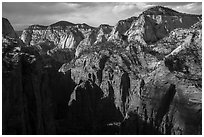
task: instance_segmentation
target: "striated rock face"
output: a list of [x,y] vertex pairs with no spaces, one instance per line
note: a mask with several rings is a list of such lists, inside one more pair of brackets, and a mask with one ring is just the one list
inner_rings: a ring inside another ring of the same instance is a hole
[[[72,70],[72,77],[77,84],[82,79],[92,79],[101,89],[105,97],[113,96],[114,103],[114,107],[120,111],[120,115],[123,116],[124,120],[121,124],[117,124],[117,120],[113,121],[109,124],[112,128],[116,129],[115,133],[124,134],[200,134],[201,132],[201,108],[201,76],[201,40],[201,23],[197,23],[188,29],[176,29],[171,32],[169,36],[148,47],[144,47],[143,43],[135,42],[130,42],[125,50],[121,47],[117,47],[113,44],[115,43],[107,42],[103,44],[98,44],[100,51],[96,46],[94,50],[82,55],[80,58],[76,59],[74,64],[72,67],[64,65],[60,68],[65,72],[70,69]],[[165,46],[160,45],[162,42]]]
[[133,17],[126,20],[119,21],[114,27],[107,25],[100,25],[97,29],[86,24],[75,24],[68,22],[61,21],[49,26],[34,25],[25,30],[21,36],[22,41],[13,35],[14,33],[11,26],[3,28],[2,49],[2,111],[2,124],[3,134],[118,134],[163,134],[171,135],[190,134],[202,134],[202,128],[202,22],[199,16],[180,13],[170,9],[159,6],[144,11],[139,17]]
[[21,37],[22,41],[28,45],[35,45],[39,43],[39,41],[50,40],[48,41],[54,42],[55,47],[62,49],[73,49],[76,57],[80,56],[80,53],[84,51],[89,50],[91,45],[97,44],[101,42],[111,41],[119,45],[124,42],[124,37],[127,37],[127,41],[138,41],[144,45],[154,43],[168,35],[170,32],[176,28],[188,28],[200,20],[201,20],[201,15],[191,15],[177,12],[168,8],[157,6],[144,11],[139,17],[132,17],[125,20],[121,20],[113,27],[106,25],[101,25],[97,28],[92,27],[86,24],[74,24],[69,22],[63,21],[58,22],[49,26],[31,25],[28,29],[24,30]]
[[120,40],[122,36],[121,35],[125,34],[125,33],[130,27],[132,23],[133,22],[138,19],[136,18],[138,17],[133,17],[129,18],[125,20],[121,20],[116,24],[112,30],[109,39],[108,37],[108,41]]
[[53,43],[54,47],[52,48],[65,49],[71,49],[73,53],[77,56],[82,52],[80,51],[87,50],[92,44],[96,44],[100,42],[104,42],[107,40],[112,29],[112,27],[108,25],[101,25],[97,28],[92,27],[84,23],[82,24],[74,24],[69,22],[63,21],[61,21],[48,26],[33,25],[26,29],[22,32],[21,39],[26,45],[30,45],[35,46],[33,45],[38,45],[44,41],[49,41]]
[[104,42],[108,40],[106,39],[108,39],[113,28],[113,27],[106,24],[102,24],[98,27],[98,31],[97,34],[98,32],[95,43],[93,44],[96,44],[100,42]]
[[103,24],[101,25],[96,29],[87,33],[86,33],[85,37],[79,44],[76,50],[75,55],[77,57],[78,57],[82,54],[81,53],[90,51],[92,47],[95,47],[93,46],[101,43],[106,42],[110,35],[111,29],[112,31],[112,26],[107,25]]
[[201,21],[201,16],[199,15],[191,15],[177,12],[168,8],[157,6],[152,8],[151,8],[146,11],[143,12],[138,18],[138,20],[136,20],[132,23],[130,29],[124,34],[128,35],[128,37],[129,41],[133,40],[133,41],[142,39],[147,43],[153,43],[163,38],[169,34],[170,32],[176,28],[188,28],[199,21],[200,19]]
[[[23,31],[21,38],[22,41],[27,44],[34,45],[38,44],[40,41],[44,40],[48,40],[54,42],[55,46],[62,49],[67,48],[72,49],[70,48],[75,48],[83,38],[83,36],[81,32],[76,29],[71,27],[71,26],[57,26],[56,27],[57,23],[54,25],[50,25],[49,27],[41,26],[35,27],[36,25],[31,26],[27,29]],[[66,24],[61,24],[63,25],[65,25]],[[58,23],[59,25],[60,25],[60,23]]]
[[[152,124],[163,134],[200,134],[201,128],[200,130],[201,124],[196,118],[201,119],[201,100],[203,100],[199,97],[201,94],[201,76],[202,76],[201,71],[201,38],[199,37],[201,33],[199,29],[194,29],[193,28],[181,30],[185,32],[182,38],[184,39],[180,38],[181,45],[177,47],[174,47],[174,50],[171,50],[171,46],[175,46],[174,42],[178,40],[170,35],[167,39],[173,43],[168,43],[170,53],[164,57],[164,59],[158,62],[158,64],[155,69],[148,74],[144,75],[143,79],[145,83],[143,87],[139,91],[141,90],[140,98],[138,101],[136,98],[131,101],[131,105],[135,104],[135,107],[131,107],[134,109],[137,105],[140,108],[140,102],[142,108],[136,111],[136,118],[139,116],[144,118],[146,122]],[[131,116],[125,120],[125,129],[130,118],[135,116]],[[136,133],[134,134],[143,134],[143,132],[139,131]],[[128,133],[128,128],[123,132]],[[140,130],[139,124],[137,129]],[[150,134],[154,134],[154,132],[150,132]],[[198,62],[195,65],[194,61]],[[155,44],[156,49],[157,44]],[[166,47],[163,46],[165,50]]]
[[79,44],[76,49],[75,56],[78,57],[79,57],[82,52],[85,51],[89,50],[91,46],[96,40],[96,31],[91,31],[87,33],[86,33],[85,37]]

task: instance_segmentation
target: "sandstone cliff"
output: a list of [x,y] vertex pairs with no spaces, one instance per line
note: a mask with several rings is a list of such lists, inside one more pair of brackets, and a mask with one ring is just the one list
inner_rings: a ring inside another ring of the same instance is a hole
[[176,12],[178,11],[171,10],[171,9],[159,6],[156,6],[145,11],[141,14],[140,15],[137,20],[132,23],[130,29],[124,34],[128,35],[128,39],[131,41],[132,39],[133,41],[142,39],[148,44],[153,43],[163,38],[169,34],[170,32],[176,28],[188,28],[199,21],[200,19],[201,21],[201,16],[199,15],[192,15]]
[[[201,119],[201,83],[201,59],[202,55],[201,50],[201,31],[200,27],[196,28],[195,26],[201,26],[197,24],[188,29],[181,29],[172,31],[169,36],[164,38],[162,43],[167,46],[161,46],[161,40],[149,47],[145,47],[142,43],[136,42],[129,43],[127,50],[123,48],[115,47],[114,43],[104,43],[104,46],[99,44],[100,50],[94,49],[94,52],[91,52],[84,54],[76,60],[73,66],[66,68],[64,64],[60,70],[65,72],[71,69],[73,77],[76,83],[79,83],[81,79],[86,80],[90,79],[96,83],[102,90],[105,98],[112,98],[116,108],[119,110],[124,119],[121,126],[117,125],[121,128],[120,133],[123,134],[185,134],[200,134],[201,128],[201,123],[196,118]],[[120,119],[116,119],[115,122],[111,122],[107,124],[107,129],[110,125],[118,127],[114,124]],[[173,35],[180,35],[183,37],[174,37]],[[134,121],[136,124],[138,120],[140,122],[135,125]]]
[[126,20],[119,21],[114,27],[107,25],[100,25],[97,29],[86,24],[75,24],[68,22],[61,21],[48,26],[34,25],[25,30],[22,35],[21,40],[17,37],[12,27],[7,19],[3,19],[2,58],[2,126],[3,134],[127,134],[177,134],[202,134],[202,81],[202,22],[199,15],[190,15],[182,13],[163,7],[157,6],[144,11],[139,17],[133,17]]

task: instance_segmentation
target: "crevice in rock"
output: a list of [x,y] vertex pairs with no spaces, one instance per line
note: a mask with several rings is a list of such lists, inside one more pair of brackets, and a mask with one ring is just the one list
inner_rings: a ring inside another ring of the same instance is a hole
[[122,112],[124,116],[125,116],[128,106],[127,106],[129,99],[130,85],[130,81],[129,74],[126,72],[125,71],[122,75],[120,85],[120,92],[122,104],[121,105]]
[[168,111],[171,103],[175,95],[176,91],[176,86],[173,84],[171,84],[168,90],[162,98],[160,103],[159,103],[160,105],[157,112],[155,120],[156,120],[156,126],[158,127],[161,123],[164,116]]

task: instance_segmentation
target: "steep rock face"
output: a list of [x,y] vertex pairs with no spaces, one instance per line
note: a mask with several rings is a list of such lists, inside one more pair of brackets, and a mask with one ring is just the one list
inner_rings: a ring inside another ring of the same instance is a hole
[[31,40],[32,40],[32,32],[30,31],[23,30],[22,34],[21,35],[21,40],[27,45],[29,45]]
[[89,31],[91,32],[86,33],[85,37],[79,44],[76,49],[75,55],[77,58],[80,54],[81,53],[84,51],[88,51],[89,49],[96,40],[96,35],[97,35],[95,30],[93,31]]
[[58,44],[58,47],[64,49],[68,48],[69,49],[75,49],[78,44],[82,39],[83,38],[81,34],[81,38],[79,32],[75,32],[75,36],[73,32],[70,33],[66,34],[60,36],[60,40]]
[[53,42],[56,48],[61,49],[69,49],[73,51],[71,52],[75,52],[76,57],[77,55],[78,57],[81,52],[85,50],[89,50],[90,46],[98,43],[107,41],[108,38],[112,29],[112,26],[106,25],[101,25],[97,28],[92,27],[84,23],[82,24],[74,24],[69,22],[63,21],[61,21],[48,26],[33,25],[28,28],[24,30],[21,36],[21,40],[27,45],[33,45],[31,46],[40,45],[38,44],[43,42],[41,41],[48,41]]
[[63,26],[52,26],[51,24],[51,26],[44,28],[46,27],[37,27],[39,28],[32,27],[32,26],[27,29],[23,31],[21,38],[23,42],[29,45],[35,45],[39,43],[39,41],[46,40],[53,41],[57,48],[58,47],[64,49],[64,48],[75,49],[76,47],[83,38],[83,36],[81,32],[76,29],[72,28]]
[[111,131],[113,127],[114,126],[108,125],[114,122],[118,122],[122,120],[122,116],[119,110],[115,107],[114,102],[114,97],[111,93],[108,97],[104,97],[103,91],[101,90],[99,86],[98,87],[90,77],[88,80],[82,81],[81,79],[80,83],[76,86],[71,95],[68,104],[70,112],[71,112],[70,119],[72,122],[72,124],[69,130],[72,130],[73,134],[113,134],[119,131],[117,130],[119,129]]
[[75,55],[77,57],[79,57],[81,53],[88,51],[90,51],[95,45],[106,42],[110,35],[112,28],[112,26],[107,25],[103,24],[98,27],[98,28],[87,33],[86,34],[84,40],[81,41],[78,46],[76,50]]
[[131,25],[134,20],[137,20],[137,17],[132,17],[130,18],[129,18],[125,20],[121,20],[116,24],[111,32],[110,37],[108,39],[109,41],[113,41],[115,39],[120,39],[122,34],[123,34],[129,29]]
[[106,39],[108,39],[113,28],[113,27],[106,24],[101,24],[98,29],[98,32],[97,37],[95,43],[96,44],[100,42],[104,42],[108,40]]
[[[118,109],[124,118],[124,122],[120,121],[121,125],[115,121],[115,126],[120,128],[120,133],[118,128],[116,133],[125,134],[144,134],[148,132],[148,134],[201,134],[201,123],[198,123],[201,119],[201,81],[201,54],[201,34],[201,24],[197,23],[188,29],[176,29],[171,32],[169,36],[148,47],[144,46],[144,44],[139,42],[130,42],[125,49],[110,42],[99,44],[100,50],[98,50],[97,46],[87,53],[82,54],[77,60],[76,58],[74,65],[66,68],[67,64],[60,69],[66,71],[71,69],[72,73],[72,77],[77,84],[82,79],[92,79],[102,90],[105,97],[114,96],[114,107]],[[162,44],[166,46],[161,46],[161,41],[167,41]],[[141,124],[134,124],[137,120]],[[179,35],[181,37],[174,37]],[[200,120],[196,120],[197,117]]]
[[[187,36],[186,38],[185,35],[181,41],[181,45],[173,50],[170,49],[171,52],[165,57],[163,61],[159,61],[153,72],[143,76],[144,84],[139,83],[141,85],[137,92],[141,92],[139,95],[141,99],[133,99],[130,104],[134,106],[135,103],[135,107],[129,107],[133,109],[138,105],[139,110],[135,112],[136,116],[126,119],[136,118],[139,116],[146,120],[148,124],[154,125],[158,131],[162,134],[200,134],[201,130],[201,123],[195,118],[201,119],[201,100],[203,100],[199,97],[201,94],[201,61],[201,37],[198,37],[202,34],[199,29],[196,30],[191,28],[187,30],[183,30]],[[171,35],[168,39],[175,42],[178,39],[172,39]],[[172,45],[168,44],[170,46],[176,46],[172,43]],[[156,132],[150,132],[150,134],[154,134]],[[137,126],[138,130],[141,127]],[[127,129],[125,133],[129,132]],[[141,104],[141,107],[137,104]],[[139,132],[140,134],[144,133]],[[124,121],[127,122],[128,120]]]
[[[21,40],[27,45],[32,44],[32,45],[38,42],[38,41],[42,39],[41,36],[43,32],[45,31],[46,27],[47,26],[35,25],[31,25],[33,26],[29,26],[27,29],[23,30],[21,37]],[[42,30],[44,31],[40,31],[41,30]]]
[[169,34],[170,32],[176,28],[188,28],[197,22],[201,19],[201,16],[199,15],[191,15],[177,12],[168,8],[157,6],[152,8],[151,8],[146,11],[145,11],[138,17],[139,19],[133,22],[130,28],[126,33],[128,35],[128,39],[134,41],[138,39],[142,39],[143,38],[146,43],[153,43],[163,38]]
[[[156,53],[162,54],[163,56],[167,56],[169,54],[178,47],[180,47],[175,51],[179,51],[186,47],[190,46],[192,46],[187,43],[191,43],[191,41],[198,43],[197,41],[200,40],[202,35],[201,30],[202,28],[200,20],[199,22],[195,24],[191,27],[188,29],[183,29],[179,28],[172,31],[171,32],[168,37],[166,37],[156,43],[152,45],[150,45],[151,49]],[[194,40],[191,39],[195,39],[196,36],[196,40],[196,41],[194,41]],[[201,55],[201,51],[197,50],[200,52]],[[181,46],[182,45],[184,46]]]
[[9,36],[11,38],[17,38],[17,34],[15,32],[13,28],[8,20],[9,19],[3,18],[2,19],[2,32],[3,36]]
[[[72,114],[72,121],[74,124],[72,128],[76,130],[76,134],[97,134],[93,132],[97,132],[94,130],[97,128],[98,114],[99,114],[97,109],[100,101],[103,96],[103,93],[99,87],[90,81],[86,81],[79,84],[79,85],[75,87],[74,91],[72,93],[70,100],[68,104],[70,107]],[[78,127],[78,132],[77,130]]]
[[[78,84],[81,79],[84,80],[91,78],[99,86],[103,89],[104,96],[108,96],[113,94],[114,96],[115,107],[119,109],[124,116],[127,110],[128,106],[128,102],[130,97],[131,91],[130,86],[131,81],[128,75],[132,74],[131,70],[135,70],[136,65],[138,65],[137,71],[139,71],[143,64],[146,68],[148,64],[152,60],[158,60],[154,57],[151,57],[151,55],[147,54],[149,58],[145,58],[144,53],[141,53],[141,49],[140,45],[131,45],[131,48],[135,48],[135,51],[130,50],[124,51],[124,49],[119,47],[116,49],[115,43],[108,42],[104,44],[98,44],[99,48],[93,48],[94,52],[90,52],[82,55],[80,58],[76,59],[74,65],[72,65],[69,63],[65,64],[61,67],[60,71],[65,72],[71,68],[72,73],[72,77]],[[109,89],[113,89],[114,92],[110,92]],[[149,67],[151,68],[156,65],[152,66],[150,63]],[[131,55],[134,54],[135,56]]]
[[192,25],[197,22],[201,19],[201,15],[192,15],[188,14],[180,13],[171,9],[159,6],[156,6],[145,11],[138,17],[132,17],[125,20],[120,21],[113,27],[106,25],[101,25],[97,28],[92,27],[86,24],[74,24],[69,22],[63,21],[58,22],[49,26],[49,27],[37,25],[29,26],[30,29],[24,30],[23,34],[22,34],[21,38],[24,42],[24,43],[33,45],[37,44],[39,40],[43,40],[46,39],[50,41],[53,41],[56,47],[64,49],[65,48],[76,50],[75,56],[76,54],[77,58],[83,50],[89,50],[91,44],[96,44],[102,42],[111,41],[119,45],[124,42],[124,37],[127,37],[127,41],[138,41],[145,45],[153,43],[167,36],[170,32],[176,28],[188,28]]
[[39,52],[33,47],[25,47],[22,42],[18,39],[14,39],[6,35],[3,39],[2,74],[3,81],[2,86],[2,99],[3,107],[2,105],[3,113],[2,112],[3,119],[2,128],[3,134],[61,134],[63,127],[66,123],[67,111],[67,102],[75,84],[71,79],[71,73],[67,72],[66,74],[59,73],[58,70],[62,63],[57,62],[48,56],[40,56]]

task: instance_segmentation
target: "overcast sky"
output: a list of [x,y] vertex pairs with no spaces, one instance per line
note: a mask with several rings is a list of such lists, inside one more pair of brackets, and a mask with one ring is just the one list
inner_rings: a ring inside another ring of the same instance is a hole
[[100,24],[104,24],[115,25],[119,20],[128,18],[132,16],[138,16],[141,12],[150,7],[154,5],[159,5],[166,6],[178,11],[187,13],[196,14],[202,14],[202,3],[180,2],[171,2],[165,3],[159,2],[155,3],[145,2],[132,3],[118,2],[111,3],[87,2],[75,3],[71,2],[65,3],[42,3],[38,2],[29,3],[31,2],[24,3],[20,2],[18,3],[10,2],[8,3],[3,1],[2,6],[2,15],[10,21],[13,26],[15,30],[21,30],[33,24],[49,25],[58,21],[63,20],[68,21],[74,23],[86,23],[92,26],[96,27],[100,25]]

